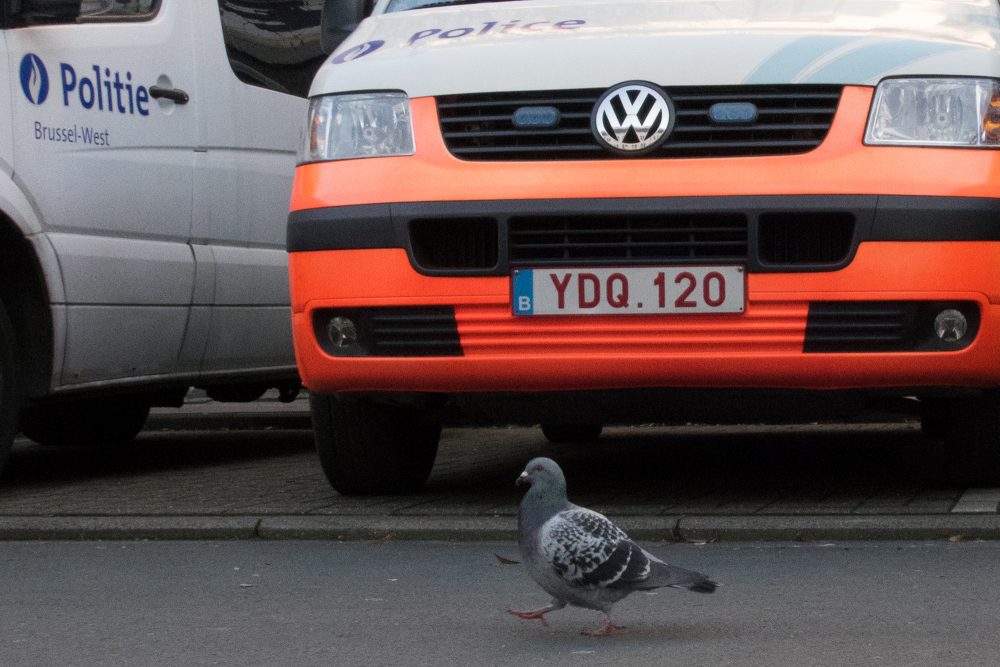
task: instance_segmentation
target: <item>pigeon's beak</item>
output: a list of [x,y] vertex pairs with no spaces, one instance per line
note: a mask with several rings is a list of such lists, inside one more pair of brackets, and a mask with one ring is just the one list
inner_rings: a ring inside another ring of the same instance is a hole
[[521,473],[514,483],[518,486],[523,485],[530,485],[530,481],[527,471]]

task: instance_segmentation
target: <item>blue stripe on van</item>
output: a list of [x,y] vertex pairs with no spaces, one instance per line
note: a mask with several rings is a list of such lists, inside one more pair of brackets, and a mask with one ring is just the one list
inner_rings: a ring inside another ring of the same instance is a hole
[[[840,36],[826,35],[798,39],[780,48],[754,69],[745,79],[745,83],[750,84],[799,82],[804,83],[857,83],[874,82],[903,66],[927,57],[951,52],[969,47],[959,44],[896,40],[865,44],[872,39],[867,36]],[[857,43],[857,47],[846,51],[830,62],[820,66],[815,72],[809,72],[810,67],[832,51],[842,48],[852,43]]]
[[746,84],[773,83],[786,83],[796,81],[796,77],[812,63],[829,52],[851,42],[861,40],[856,36],[812,36],[798,39],[782,47],[757,66],[745,79]]
[[873,82],[901,67],[927,57],[959,50],[968,47],[951,43],[917,42],[900,40],[874,44],[851,51],[829,63],[807,76],[803,82],[817,83],[822,82]]

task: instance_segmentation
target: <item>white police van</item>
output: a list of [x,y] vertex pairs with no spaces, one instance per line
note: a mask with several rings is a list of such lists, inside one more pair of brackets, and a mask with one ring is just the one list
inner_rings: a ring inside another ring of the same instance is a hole
[[285,227],[299,128],[310,80],[323,59],[319,44],[320,2],[304,0],[217,0],[0,0],[0,173],[0,466],[7,456],[18,421],[26,435],[45,443],[115,443],[130,440],[142,426],[151,405],[178,405],[191,385],[220,400],[249,400],[276,386],[289,401],[300,387],[291,344],[286,270]]

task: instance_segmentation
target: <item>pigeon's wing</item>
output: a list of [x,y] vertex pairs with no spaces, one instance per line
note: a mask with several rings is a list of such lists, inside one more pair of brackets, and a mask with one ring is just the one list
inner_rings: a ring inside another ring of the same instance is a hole
[[583,508],[576,507],[557,513],[541,527],[539,545],[544,557],[569,585],[582,587],[639,588],[650,576],[652,567],[650,555],[632,542],[624,532],[602,514]]

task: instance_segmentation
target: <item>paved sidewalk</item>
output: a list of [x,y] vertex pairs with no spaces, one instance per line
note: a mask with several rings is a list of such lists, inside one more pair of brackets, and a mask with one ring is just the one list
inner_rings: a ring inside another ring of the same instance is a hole
[[520,493],[512,482],[529,458],[543,454],[557,459],[566,470],[572,500],[614,516],[638,540],[687,540],[1000,539],[1000,489],[964,489],[940,477],[944,447],[924,437],[914,422],[857,425],[610,427],[597,445],[551,445],[533,428],[449,428],[444,431],[438,459],[424,494],[354,499],[337,495],[326,482],[313,451],[306,400],[283,405],[270,397],[237,407],[194,398],[181,410],[157,409],[133,447],[115,450],[44,448],[19,439],[0,485],[0,539],[513,539]]

